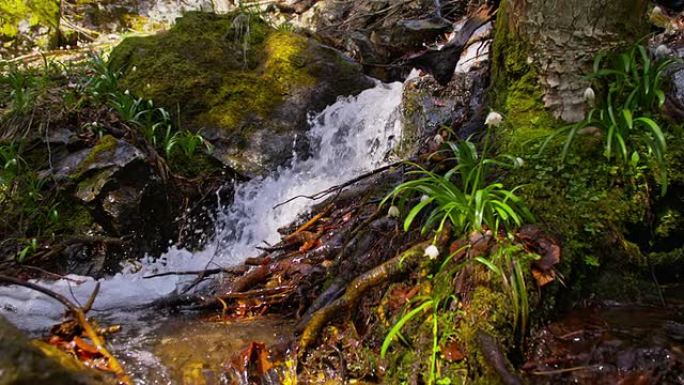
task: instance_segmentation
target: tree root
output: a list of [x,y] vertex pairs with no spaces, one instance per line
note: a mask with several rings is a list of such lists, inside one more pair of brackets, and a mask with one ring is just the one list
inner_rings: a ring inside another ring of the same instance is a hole
[[41,286],[4,275],[0,275],[0,282],[5,282],[10,284],[25,287],[37,291],[50,297],[62,303],[81,327],[86,336],[90,339],[100,354],[105,357],[113,373],[116,375],[119,382],[126,385],[132,385],[133,383],[124,370],[122,366],[116,358],[109,352],[103,339],[97,331],[87,319],[86,312],[90,310],[97,294],[99,291],[99,282],[84,307],[79,307],[62,295]]
[[[298,355],[303,355],[311,344],[315,342],[323,328],[329,321],[346,311],[350,311],[357,303],[366,290],[395,278],[417,267],[424,256],[425,249],[434,242],[426,241],[415,245],[382,264],[368,271],[355,279],[350,283],[342,296],[330,304],[315,312],[309,320],[302,320],[298,326],[298,330],[303,330],[299,339],[298,348]],[[436,238],[436,246],[441,249],[445,248],[450,237],[451,229],[444,229]]]
[[483,330],[478,330],[476,336],[478,346],[483,354],[484,358],[495,371],[505,385],[522,385],[522,381],[507,368],[511,365],[510,364],[502,352],[495,338]]

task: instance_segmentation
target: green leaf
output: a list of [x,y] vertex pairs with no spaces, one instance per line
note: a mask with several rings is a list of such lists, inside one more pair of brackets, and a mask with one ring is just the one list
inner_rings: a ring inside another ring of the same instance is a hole
[[420,202],[415,206],[411,210],[405,219],[404,224],[404,231],[408,232],[412,223],[415,218],[420,212],[425,207],[433,202],[435,198],[429,196],[429,198]]
[[433,305],[433,300],[430,299],[421,304],[420,306],[412,310],[401,318],[390,330],[385,338],[381,347],[381,357],[385,358],[387,351],[395,336],[400,332],[404,325],[419,313]]

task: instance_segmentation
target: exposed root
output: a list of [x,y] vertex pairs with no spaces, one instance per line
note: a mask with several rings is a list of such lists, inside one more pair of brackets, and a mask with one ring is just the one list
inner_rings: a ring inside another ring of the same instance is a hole
[[505,385],[522,385],[522,381],[507,368],[511,365],[510,364],[502,352],[496,340],[489,334],[481,330],[478,330],[477,335],[477,343],[485,359],[499,376]]
[[[303,329],[298,346],[300,356],[305,353],[307,349],[318,337],[323,328],[330,320],[344,312],[350,311],[357,303],[366,290],[370,288],[393,279],[417,267],[424,256],[425,248],[432,244],[430,240],[415,245],[382,264],[370,270],[353,280],[348,286],[344,294],[338,299],[314,313],[310,320],[304,324],[297,325],[299,330]],[[437,236],[436,245],[440,248],[446,247],[450,234],[450,229],[446,229]]]

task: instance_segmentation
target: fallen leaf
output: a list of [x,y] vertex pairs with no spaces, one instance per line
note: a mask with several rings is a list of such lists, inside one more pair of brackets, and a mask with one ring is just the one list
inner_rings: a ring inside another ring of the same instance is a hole
[[440,351],[445,360],[449,362],[458,362],[462,361],[465,357],[460,348],[457,342],[451,341],[446,344],[440,348]]

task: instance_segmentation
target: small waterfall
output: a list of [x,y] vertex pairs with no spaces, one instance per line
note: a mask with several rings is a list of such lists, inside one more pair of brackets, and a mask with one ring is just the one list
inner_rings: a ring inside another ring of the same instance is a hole
[[[388,154],[401,135],[401,127],[399,109],[402,93],[402,83],[378,84],[373,88],[365,91],[355,97],[342,98],[311,119],[310,139],[313,155],[306,159],[295,158],[289,166],[281,168],[268,176],[252,180],[237,187],[234,202],[219,213],[217,237],[203,251],[194,253],[183,249],[172,248],[158,260],[147,259],[126,267],[123,272],[101,281],[100,293],[95,301],[94,310],[98,316],[115,317],[120,322],[125,317],[135,315],[113,310],[147,304],[154,300],[172,293],[194,277],[172,275],[147,280],[142,277],[157,273],[190,270],[201,270],[207,267],[236,265],[256,253],[254,247],[263,241],[274,243],[278,241],[277,229],[291,222],[301,213],[306,211],[314,202],[306,199],[298,199],[274,209],[277,204],[297,195],[310,195],[345,181],[385,163]],[[60,321],[64,310],[60,304],[36,292],[14,286],[0,287],[0,313],[25,330],[40,330]],[[85,303],[97,282],[89,277],[70,276],[68,280],[40,283],[70,298]]]

